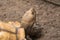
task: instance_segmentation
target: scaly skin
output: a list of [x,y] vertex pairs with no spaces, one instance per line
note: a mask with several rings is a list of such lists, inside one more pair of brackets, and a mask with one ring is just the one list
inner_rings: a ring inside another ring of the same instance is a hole
[[23,28],[24,26],[25,30],[26,28],[33,25],[36,19],[36,13],[34,9],[32,8],[26,12],[23,16],[21,20],[21,24]]
[[[15,23],[14,21],[4,22],[0,21],[0,28],[2,28],[2,29],[10,31],[10,32],[8,32],[0,30],[0,40],[16,40],[16,35],[14,34],[12,34],[16,32],[16,30],[15,28],[17,27],[21,27],[23,28],[19,28],[18,31],[18,39],[20,40],[24,39],[25,40],[25,32],[26,28],[27,28],[33,25],[35,21],[36,13],[35,15],[35,10],[32,8],[26,12],[22,17],[21,22],[16,21]],[[12,33],[10,33],[11,31]],[[24,31],[24,29],[25,29],[25,30]]]

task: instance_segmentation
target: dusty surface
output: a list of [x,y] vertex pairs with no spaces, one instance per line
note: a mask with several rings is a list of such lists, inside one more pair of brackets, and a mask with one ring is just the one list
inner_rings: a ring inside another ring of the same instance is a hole
[[0,0],[0,20],[6,21],[10,21],[10,20],[14,21],[18,20],[16,21],[20,21],[21,16],[29,9],[30,9],[33,5],[36,11],[36,17],[37,15],[36,19],[38,24],[42,26],[38,26],[43,28],[42,31],[43,34],[42,37],[41,37],[37,40],[60,40],[60,6],[52,5],[54,4],[47,3],[42,0]]
[[53,2],[60,5],[60,0],[46,0],[52,2]]

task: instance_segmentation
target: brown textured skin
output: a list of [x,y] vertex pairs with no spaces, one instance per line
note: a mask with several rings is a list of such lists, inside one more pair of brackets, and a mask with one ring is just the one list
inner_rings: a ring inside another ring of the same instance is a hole
[[[35,14],[36,16],[35,11],[32,7],[31,9],[26,12],[23,16],[21,20],[21,23],[17,21],[13,22],[14,21],[4,22],[0,21],[0,28],[10,31],[15,33],[16,31],[16,27],[18,27],[19,29],[18,30],[18,39],[21,40],[25,40],[25,32],[24,28],[26,29],[28,27],[32,26],[35,21]],[[1,35],[0,36],[0,40],[16,40],[16,35],[14,34],[10,34],[12,33],[6,32],[1,30],[0,32]],[[19,28],[20,27],[24,27],[23,28]],[[3,34],[1,34],[2,33],[3,31]],[[2,36],[3,36],[3,37],[2,38]]]
[[35,12],[34,8],[32,8],[26,12],[23,16],[21,20],[21,23],[22,27],[26,28],[25,29],[30,26],[31,26],[35,23],[36,19],[36,10]]

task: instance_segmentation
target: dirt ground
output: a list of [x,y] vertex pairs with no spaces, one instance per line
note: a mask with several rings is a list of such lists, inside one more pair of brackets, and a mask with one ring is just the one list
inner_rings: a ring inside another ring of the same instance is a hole
[[[34,7],[34,8],[36,11],[36,17],[37,15],[36,19],[37,23],[41,26],[38,26],[44,29],[42,29],[42,33],[43,35],[38,39],[36,40],[60,40],[60,6],[54,5],[46,2],[42,0],[0,0],[0,20],[5,21],[20,21],[22,15],[28,10],[32,7]],[[38,35],[38,34],[37,33],[37,35]]]

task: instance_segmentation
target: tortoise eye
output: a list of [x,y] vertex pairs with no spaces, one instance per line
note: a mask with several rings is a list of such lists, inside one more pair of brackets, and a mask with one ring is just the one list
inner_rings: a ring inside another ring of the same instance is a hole
[[32,14],[35,15],[36,12],[33,8],[32,10]]
[[32,15],[34,15],[34,12],[32,12]]

